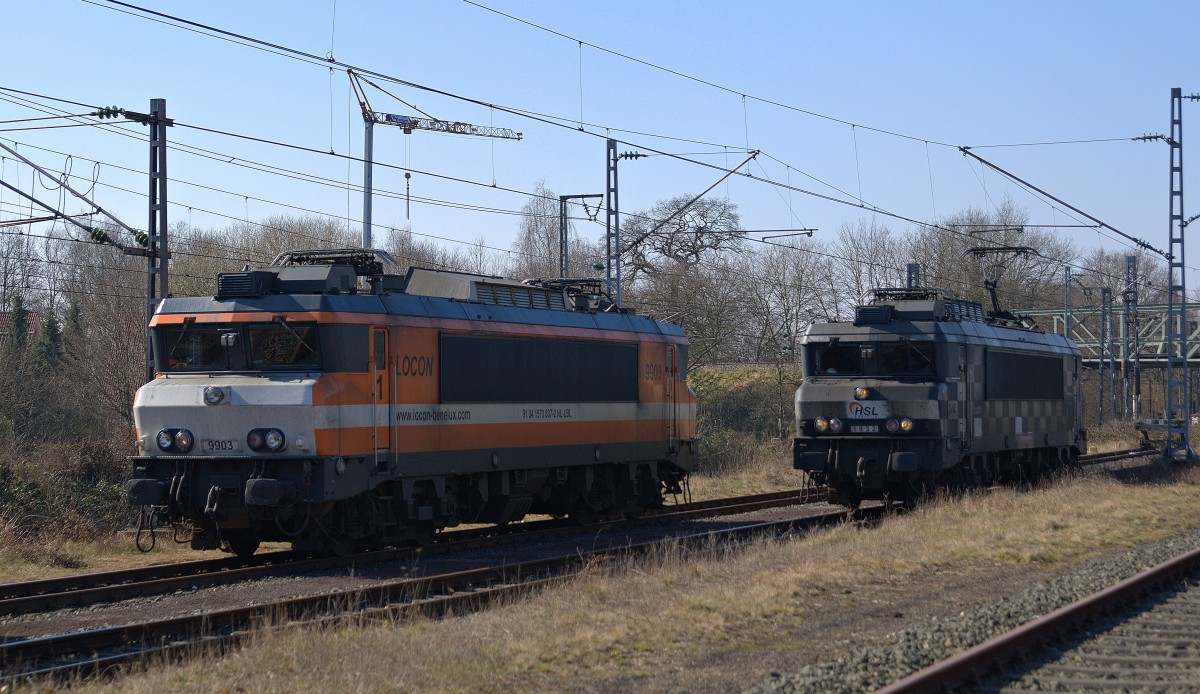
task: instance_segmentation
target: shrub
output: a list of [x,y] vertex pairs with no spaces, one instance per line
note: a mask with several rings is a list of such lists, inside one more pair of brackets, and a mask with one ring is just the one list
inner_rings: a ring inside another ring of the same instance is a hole
[[121,445],[111,441],[70,444],[43,444],[0,454],[0,517],[6,536],[25,539],[30,542],[67,539],[80,540],[92,539],[112,533],[125,525],[132,512],[124,500],[123,485],[127,466]]
[[698,426],[702,438],[713,435],[722,429],[753,434],[759,438],[772,437],[788,438],[793,425],[794,408],[793,399],[798,384],[799,374],[791,364],[781,367],[700,368],[689,374],[689,382],[699,397]]

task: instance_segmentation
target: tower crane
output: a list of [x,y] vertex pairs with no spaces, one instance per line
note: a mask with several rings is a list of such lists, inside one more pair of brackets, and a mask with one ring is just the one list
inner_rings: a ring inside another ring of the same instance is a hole
[[[377,124],[401,127],[406,135],[416,130],[426,130],[454,134],[518,140],[522,139],[522,134],[511,129],[474,125],[458,121],[447,121],[435,118],[388,92],[378,85],[348,69],[347,73],[352,87],[359,102],[364,121],[364,191],[362,244],[365,249],[371,247],[371,211],[373,155],[373,126]],[[363,81],[419,112],[422,116],[407,116],[375,111],[370,104],[363,86]],[[406,179],[411,176],[406,172]]]

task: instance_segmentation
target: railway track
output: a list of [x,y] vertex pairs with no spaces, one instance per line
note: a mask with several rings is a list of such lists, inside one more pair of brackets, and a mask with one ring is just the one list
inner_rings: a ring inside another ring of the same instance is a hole
[[[11,615],[167,593],[177,590],[226,584],[271,575],[283,575],[334,568],[348,564],[389,561],[411,558],[419,552],[427,554],[456,551],[472,546],[518,539],[524,541],[578,531],[580,527],[567,521],[540,520],[525,523],[445,532],[436,536],[433,545],[419,550],[406,548],[356,554],[345,558],[310,555],[288,551],[267,552],[248,558],[226,558],[176,563],[0,585],[0,616]],[[791,490],[780,492],[681,504],[651,511],[643,519],[621,522],[625,524],[657,523],[709,516],[727,515],[795,504],[823,498],[811,490]],[[1092,465],[1125,460],[1147,455],[1145,450],[1134,449],[1082,457],[1080,465]]]
[[[525,594],[568,577],[585,567],[612,557],[644,555],[665,548],[705,551],[768,536],[781,536],[821,526],[845,522],[846,512],[838,511],[776,521],[735,524],[730,527],[586,551],[577,550],[518,563],[391,580],[376,585],[306,597],[119,626],[0,643],[0,680],[16,681],[37,677],[92,676],[152,655],[193,655],[204,649],[221,650],[235,645],[253,630],[269,626],[311,625],[350,617],[357,622],[375,619],[395,619],[421,614],[434,615],[478,609],[499,598]],[[862,517],[875,518],[885,513],[882,506],[859,509]]]
[[1200,550],[1193,550],[947,659],[907,677],[880,691],[889,694],[944,691],[1016,692],[1021,691],[1111,691],[1200,692],[1200,556]]
[[1157,455],[1157,451],[1141,448],[1136,448],[1110,452],[1085,455],[1080,457],[1079,461],[1081,466],[1097,465],[1114,462],[1133,460]]
[[[566,555],[529,562],[388,581],[375,586],[170,619],[35,638],[17,639],[0,645],[0,679],[68,674],[93,674],[157,653],[196,653],[197,643],[221,649],[236,643],[253,629],[276,623],[301,623],[344,618],[348,612],[359,618],[395,618],[416,613],[435,614],[479,607],[498,597],[534,590],[540,585],[562,580],[581,566],[614,552],[606,549],[587,553],[575,550]],[[20,614],[82,604],[90,604],[237,582],[256,578],[294,574],[362,563],[409,559],[506,542],[525,542],[580,532],[581,526],[548,519],[498,528],[476,528],[440,534],[435,545],[419,549],[392,549],[344,558],[303,556],[292,552],[267,553],[247,559],[208,560],[0,586],[0,614]],[[596,524],[585,531],[735,514],[816,500],[812,490],[792,490],[786,492],[675,505],[635,520]],[[741,526],[664,541],[698,547],[742,541],[745,537],[779,534],[846,520],[845,511],[839,510],[806,518]],[[1080,459],[1083,466],[1146,456],[1146,451],[1122,451]],[[618,551],[636,555],[662,545],[664,540],[622,546]],[[882,506],[859,509],[858,518],[870,520],[885,512]]]
[[508,542],[524,542],[605,528],[642,525],[735,514],[808,502],[820,497],[811,490],[791,490],[778,492],[681,504],[653,510],[643,518],[594,524],[586,527],[562,520],[541,520],[504,526],[466,529],[439,534],[432,545],[424,548],[398,548],[356,554],[349,557],[315,556],[288,551],[268,552],[244,559],[230,558],[185,562],[0,585],[0,616],[24,614],[73,606],[95,604],[234,583],[269,576],[282,576],[354,565],[411,559]]

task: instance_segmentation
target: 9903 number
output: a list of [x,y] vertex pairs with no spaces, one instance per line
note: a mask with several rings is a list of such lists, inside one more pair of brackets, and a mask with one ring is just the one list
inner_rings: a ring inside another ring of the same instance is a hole
[[236,439],[203,439],[201,445],[201,449],[206,452],[218,452],[239,451],[241,447],[240,442]]

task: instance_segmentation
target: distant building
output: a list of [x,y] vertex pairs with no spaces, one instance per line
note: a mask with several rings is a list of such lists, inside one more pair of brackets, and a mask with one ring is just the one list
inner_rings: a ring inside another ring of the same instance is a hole
[[[41,323],[40,315],[36,312],[31,312],[27,313],[28,319],[27,343],[30,344],[34,343],[40,335]],[[0,345],[6,343],[9,336],[12,312],[0,312]]]

